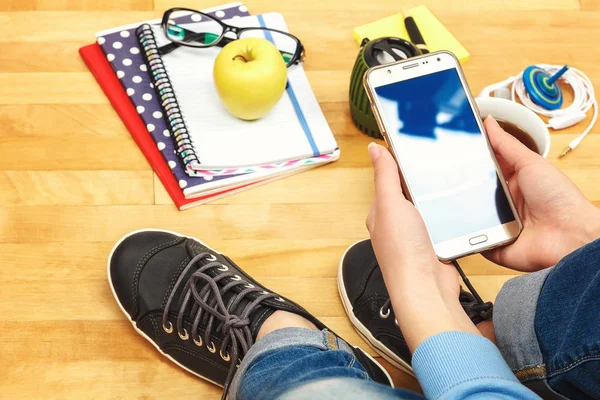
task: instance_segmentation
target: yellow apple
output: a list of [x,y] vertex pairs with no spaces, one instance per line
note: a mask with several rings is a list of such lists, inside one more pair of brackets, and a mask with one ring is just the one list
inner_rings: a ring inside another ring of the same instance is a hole
[[222,101],[231,114],[243,120],[256,120],[266,115],[279,101],[285,90],[287,78],[287,70],[285,62],[280,52],[270,41],[259,38],[245,38],[232,41],[223,48],[215,60],[213,71],[213,77],[217,91]]

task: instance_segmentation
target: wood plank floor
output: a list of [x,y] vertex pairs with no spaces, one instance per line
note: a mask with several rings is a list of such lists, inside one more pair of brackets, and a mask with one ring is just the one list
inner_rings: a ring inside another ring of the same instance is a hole
[[[135,333],[114,302],[105,275],[106,258],[113,243],[130,230],[148,227],[171,229],[200,238],[235,259],[250,274],[273,289],[296,300],[353,343],[367,348],[346,319],[336,288],[337,263],[346,246],[368,235],[363,222],[373,197],[372,174],[366,148],[370,140],[351,124],[347,102],[348,83],[357,48],[351,36],[352,28],[399,11],[398,1],[342,2],[331,0],[249,0],[245,3],[252,13],[281,11],[293,33],[304,41],[308,56],[305,65],[311,83],[342,151],[339,162],[186,211],[178,212],[77,53],[78,48],[93,41],[95,32],[111,27],[161,16],[164,10],[177,5],[203,9],[219,3],[215,0],[3,0],[0,6],[0,292],[3,305],[0,311],[1,350],[0,389],[3,398],[110,398],[220,398],[220,389],[189,375],[161,357],[153,347]],[[533,63],[570,64],[586,72],[600,89],[597,43],[600,36],[600,3],[595,0],[407,0],[402,6],[427,5],[471,53],[471,60],[464,68],[474,94],[486,85],[507,78]],[[549,159],[564,171],[595,204],[600,204],[600,125],[575,152],[559,162],[556,155],[586,126],[582,124],[553,134]],[[516,273],[491,264],[478,256],[465,260],[465,270],[485,299],[493,300],[502,284]],[[390,367],[398,385],[419,390],[416,380]]]

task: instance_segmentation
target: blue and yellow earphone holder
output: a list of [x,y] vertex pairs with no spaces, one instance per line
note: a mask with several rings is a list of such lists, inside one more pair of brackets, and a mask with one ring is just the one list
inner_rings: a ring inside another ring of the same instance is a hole
[[561,87],[557,84],[557,80],[570,68],[566,65],[553,75],[541,68],[534,65],[526,68],[523,73],[523,83],[530,98],[533,102],[546,109],[551,110],[559,109],[563,103],[563,97]]
[[[567,147],[560,153],[559,157],[563,157],[578,146],[585,136],[590,132],[598,117],[598,104],[595,98],[593,84],[587,75],[574,67],[556,65],[540,64],[529,66],[522,72],[503,81],[488,86],[480,93],[480,97],[494,96],[514,101],[520,100],[523,105],[538,114],[548,118],[546,125],[554,130],[558,130],[570,127],[584,120],[589,110],[593,109],[592,119],[585,130],[581,134],[571,141]],[[564,100],[562,90],[557,81],[561,77],[571,88],[573,92],[573,102],[563,108]]]

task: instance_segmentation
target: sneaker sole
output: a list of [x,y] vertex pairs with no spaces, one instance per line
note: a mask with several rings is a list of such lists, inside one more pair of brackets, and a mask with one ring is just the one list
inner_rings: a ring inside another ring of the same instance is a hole
[[377,340],[361,321],[356,318],[353,312],[353,307],[347,295],[342,275],[343,263],[349,249],[358,243],[369,239],[363,239],[348,247],[344,253],[339,263],[338,269],[337,282],[339,294],[341,298],[343,306],[354,328],[357,332],[369,345],[375,351],[392,365],[412,376],[415,376],[412,367],[398,356],[386,347],[381,341]]
[[[132,235],[143,232],[160,232],[167,233],[182,237],[186,237],[195,240],[214,252],[219,253],[200,240],[192,236],[183,235],[173,231],[158,229],[142,229],[130,232],[121,238],[113,247],[108,258],[107,265],[107,273],[109,285],[114,298],[119,307],[128,320],[132,325],[136,332],[149,342],[164,356],[179,367],[195,376],[220,387],[223,387],[223,385],[213,381],[191,370],[180,363],[169,355],[163,352],[156,343],[137,327],[135,323],[131,318],[122,305],[119,300],[112,283],[111,272],[110,267],[113,255],[117,247],[125,240]],[[352,347],[359,350],[384,372],[391,386],[394,387],[393,381],[386,369],[369,354],[358,347],[350,345]]]

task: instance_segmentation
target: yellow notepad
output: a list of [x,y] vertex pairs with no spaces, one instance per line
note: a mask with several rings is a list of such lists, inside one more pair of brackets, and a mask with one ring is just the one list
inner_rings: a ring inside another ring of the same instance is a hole
[[[424,5],[410,9],[409,11],[416,23],[426,43],[430,52],[442,50],[448,50],[455,54],[461,63],[466,63],[470,57],[469,53]],[[353,32],[354,38],[359,45],[365,36],[371,40],[382,37],[390,36],[399,37],[410,41],[410,39],[405,27],[403,14],[399,13],[383,19],[355,28]]]

